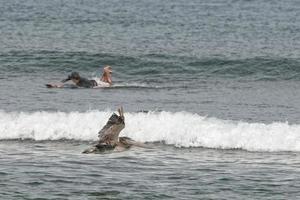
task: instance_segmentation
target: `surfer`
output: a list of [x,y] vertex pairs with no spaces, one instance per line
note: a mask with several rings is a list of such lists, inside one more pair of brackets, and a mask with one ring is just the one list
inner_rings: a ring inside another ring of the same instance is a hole
[[69,77],[61,81],[63,83],[68,82],[66,81],[72,80],[75,84],[76,85],[79,87],[90,88],[92,88],[98,85],[96,81],[94,80],[89,80],[85,78],[81,77],[80,76],[78,72],[73,72],[68,76]]
[[78,72],[73,72],[65,79],[60,82],[62,83],[54,84],[47,84],[45,85],[49,88],[60,88],[64,87],[64,83],[71,80],[72,81],[74,82],[76,86],[86,88],[95,88],[110,87],[112,84],[112,70],[111,66],[106,65],[105,67],[104,65],[102,76],[100,79],[98,78],[90,80],[85,78],[81,77]]

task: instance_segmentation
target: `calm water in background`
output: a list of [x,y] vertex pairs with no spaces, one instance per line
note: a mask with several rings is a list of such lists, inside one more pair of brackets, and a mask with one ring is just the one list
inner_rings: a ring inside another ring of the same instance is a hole
[[[297,199],[300,195],[300,179],[299,175],[300,159],[299,111],[300,87],[300,2],[295,0],[281,1],[227,1],[223,0],[211,1],[118,1],[62,1],[0,1],[0,160],[0,199],[98,199],[105,198],[126,199],[130,198],[139,199],[171,198],[186,199]],[[101,155],[83,155],[79,153],[97,139],[97,132],[105,123],[111,113],[121,104],[128,113],[124,134],[140,141],[154,143],[154,149],[135,148],[126,152]],[[115,87],[107,89],[46,89],[44,83],[61,81],[72,71],[77,71],[85,77],[91,78],[100,76],[104,64],[112,65]],[[147,114],[139,111],[154,111]]]

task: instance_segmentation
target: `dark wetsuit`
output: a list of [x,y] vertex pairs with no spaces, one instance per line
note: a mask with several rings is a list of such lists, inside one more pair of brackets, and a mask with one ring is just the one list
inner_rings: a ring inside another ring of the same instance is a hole
[[91,88],[95,86],[97,86],[97,82],[94,80],[89,80],[85,78],[80,78],[80,79],[79,81],[76,85],[80,87]]
[[72,74],[68,76],[68,78],[61,81],[61,82],[65,83],[64,82],[74,79],[79,80],[79,82],[75,84],[80,87],[91,88],[97,86],[97,82],[94,80],[89,80],[85,78],[80,77],[78,73],[77,72],[73,72]]

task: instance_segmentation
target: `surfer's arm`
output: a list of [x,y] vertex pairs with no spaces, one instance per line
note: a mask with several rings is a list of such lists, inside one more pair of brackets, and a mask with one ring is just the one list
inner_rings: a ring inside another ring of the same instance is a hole
[[61,82],[64,83],[72,79],[68,78],[70,77],[67,78],[62,80]]
[[64,83],[70,80],[71,80],[69,76],[68,78],[61,80],[61,83],[59,84],[55,84],[55,87],[60,88],[64,87]]

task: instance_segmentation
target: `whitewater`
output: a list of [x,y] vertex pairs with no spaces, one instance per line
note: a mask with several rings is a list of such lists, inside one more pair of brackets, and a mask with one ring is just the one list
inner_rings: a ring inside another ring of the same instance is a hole
[[[202,116],[196,114],[185,112],[153,112],[130,113],[125,113],[126,123],[126,127],[121,133],[122,136],[126,136],[138,141],[153,143],[158,142],[179,147],[198,147],[222,149],[241,149],[251,151],[300,151],[300,125],[280,122],[274,122],[269,124],[259,123],[252,123],[237,121],[224,120]],[[28,139],[36,141],[49,140],[71,140],[96,141],[98,131],[104,126],[113,111],[98,111],[94,110],[85,112],[36,112],[32,113],[26,112],[0,112],[0,140],[24,140]]]

